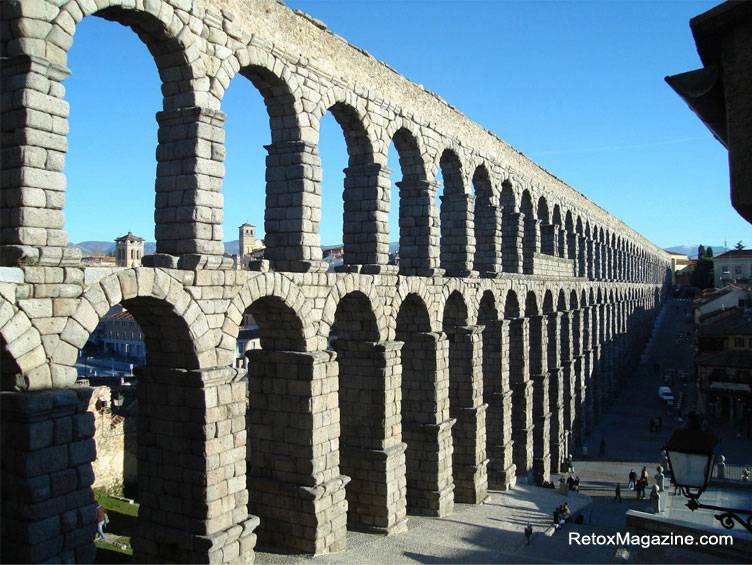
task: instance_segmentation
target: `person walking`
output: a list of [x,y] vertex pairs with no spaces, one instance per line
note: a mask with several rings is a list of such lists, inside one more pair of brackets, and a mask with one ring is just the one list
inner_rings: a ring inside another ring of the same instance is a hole
[[107,541],[107,539],[103,532],[103,528],[108,520],[107,515],[105,508],[98,503],[95,510],[96,514],[97,530],[97,539],[101,539],[103,541]]
[[617,481],[615,489],[615,496],[612,502],[616,502],[618,500],[619,504],[620,503],[622,502],[621,498],[621,494],[620,485]]
[[629,489],[634,490],[636,485],[637,475],[634,469],[631,469],[631,470],[628,476],[629,480],[628,487]]

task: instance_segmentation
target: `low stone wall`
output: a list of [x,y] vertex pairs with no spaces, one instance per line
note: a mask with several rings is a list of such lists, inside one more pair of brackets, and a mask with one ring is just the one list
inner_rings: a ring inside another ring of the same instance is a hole
[[541,275],[547,278],[563,278],[576,276],[575,269],[575,264],[573,260],[539,253],[535,253],[534,258],[534,274]]

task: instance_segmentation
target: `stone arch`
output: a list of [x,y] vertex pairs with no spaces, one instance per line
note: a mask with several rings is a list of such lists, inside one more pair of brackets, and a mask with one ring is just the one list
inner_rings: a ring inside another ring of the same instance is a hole
[[577,292],[574,289],[570,291],[569,300],[569,310],[573,311],[579,309],[579,301]]
[[416,126],[398,118],[389,122],[386,131],[387,139],[393,142],[398,153],[403,182],[427,181],[428,177],[426,169],[428,160],[426,157],[427,151],[424,145],[423,138],[415,132]]
[[312,117],[318,124],[326,112],[330,112],[342,129],[345,138],[348,154],[348,169],[373,164],[375,156],[372,136],[369,130],[370,121],[363,102],[351,91],[345,90],[340,87],[336,87],[326,92]]
[[[33,91],[39,99],[34,109],[22,106],[17,109],[24,113],[32,111],[45,115],[56,127],[46,133],[45,149],[49,149],[50,155],[40,169],[45,171],[44,176],[34,170],[34,177],[44,179],[37,191],[49,194],[41,207],[46,211],[44,227],[25,225],[28,196],[21,199],[24,182],[26,165],[22,166],[18,178],[7,183],[5,197],[18,225],[3,230],[3,243],[24,246],[23,253],[36,264],[58,265],[62,257],[74,259],[78,252],[66,248],[68,234],[64,229],[65,176],[63,172],[66,145],[68,106],[64,99],[64,88],[57,85],[71,73],[66,67],[68,51],[72,45],[77,25],[84,17],[93,15],[118,22],[132,29],[152,54],[162,81],[163,112],[158,112],[157,119],[162,123],[167,115],[175,119],[174,112],[181,108],[207,105],[207,93],[197,91],[205,77],[204,64],[196,38],[188,26],[170,9],[161,10],[162,5],[156,2],[138,6],[131,2],[107,0],[98,3],[70,1],[63,5],[49,24],[46,36],[28,43],[20,42],[15,56],[21,56],[25,45],[38,45],[31,55],[45,59],[50,63],[40,73],[40,68],[31,69],[26,65],[12,65],[17,75],[14,81],[24,85],[35,83],[39,76],[53,84],[40,93],[29,86],[22,86],[17,92],[16,99],[22,100],[20,93]],[[164,193],[157,193],[155,214],[157,247],[158,253],[178,253],[178,240],[170,238],[175,222],[162,210],[164,201],[176,201],[175,195]],[[175,175],[166,176],[170,166],[164,166],[164,151],[162,146],[156,184],[169,186]],[[203,246],[221,255],[221,241],[203,241]],[[24,137],[14,151],[21,153],[36,142]],[[181,173],[193,173],[182,167]],[[12,81],[9,73],[4,82]],[[181,160],[190,156],[180,155]],[[36,211],[31,217],[39,216]]]
[[378,318],[373,309],[374,302],[370,296],[360,290],[354,290],[339,297],[336,303],[336,309],[334,317],[335,323],[329,326],[336,325],[338,341],[344,339],[351,341],[362,341],[375,342],[380,340],[382,336],[377,322]]
[[527,317],[533,316],[537,316],[541,313],[538,305],[539,301],[538,297],[534,291],[531,290],[526,293],[525,310],[524,315]]
[[343,261],[345,265],[387,264],[389,236],[388,232],[389,172],[385,165],[375,163],[373,136],[369,130],[370,120],[363,101],[350,90],[335,87],[326,92],[314,115],[314,120],[322,108],[330,112],[342,129],[348,153],[348,167],[344,170],[343,205],[343,238],[344,252]]
[[[277,273],[266,273],[249,277],[247,282],[231,302],[228,307],[223,328],[224,333],[233,343],[237,338],[244,312],[254,304],[260,302],[253,317],[259,314],[267,329],[263,330],[260,323],[260,335],[262,348],[291,351],[313,351],[326,349],[325,339],[317,335],[312,320],[315,320],[310,302],[292,281],[287,276]],[[279,332],[270,329],[279,327]]]
[[438,219],[434,205],[436,190],[435,183],[427,179],[425,153],[422,138],[413,134],[412,130],[401,121],[396,120],[389,124],[388,132],[399,157],[402,178],[396,185],[399,191],[399,249],[400,271],[404,274],[415,274],[435,267],[438,259],[438,249],[431,243],[438,231]]
[[540,250],[539,227],[539,221],[537,218],[531,194],[528,190],[524,190],[522,194],[520,206],[520,212],[524,215],[523,220],[522,254],[523,258],[523,274],[534,274],[534,256]]
[[310,127],[308,119],[303,120],[304,111],[300,99],[300,87],[296,76],[285,61],[255,46],[249,45],[235,51],[231,56],[224,60],[212,81],[212,87],[219,99],[223,98],[231,82],[239,75],[250,81],[262,97],[267,110],[271,132],[270,141],[272,145],[300,141],[303,137],[305,128]]
[[508,290],[505,300],[504,313],[504,318],[507,319],[520,318],[521,312],[517,295],[514,290]]
[[162,270],[142,267],[119,271],[102,279],[85,290],[75,313],[67,322],[61,334],[61,339],[52,356],[52,362],[72,367],[76,359],[77,351],[84,347],[89,336],[95,329],[100,319],[115,305],[122,304],[135,318],[142,330],[147,352],[146,360],[149,367],[166,366],[194,369],[217,366],[216,340],[204,313],[179,282]]
[[47,59],[66,66],[67,53],[73,42],[76,26],[84,17],[95,15],[131,28],[150,51],[159,70],[163,83],[165,110],[188,106],[200,106],[193,81],[206,77],[206,71],[196,36],[188,25],[172,10],[162,9],[162,3],[148,3],[140,7],[127,0],[106,0],[95,3],[80,2],[71,0],[61,7],[46,38]]
[[[444,326],[448,324],[456,326],[465,326],[471,324],[476,319],[477,313],[477,306],[474,302],[474,296],[467,294],[466,290],[460,281],[452,280],[443,286],[437,313]],[[450,312],[446,311],[449,307]]]
[[[342,301],[353,293],[359,294],[357,303],[350,301],[351,305],[358,307],[359,313],[353,312],[352,315],[365,314],[366,309],[368,314],[368,321],[366,325],[371,326],[370,319],[372,315],[374,325],[367,330],[368,336],[363,335],[358,339],[375,342],[386,339],[388,330],[387,322],[383,307],[383,302],[375,293],[375,288],[362,277],[346,275],[337,281],[328,294],[325,300],[318,331],[320,336],[325,337],[331,333],[331,329]],[[365,327],[363,324],[367,319],[360,319],[361,327]]]
[[348,506],[347,521],[350,528],[372,530],[384,533],[403,530],[405,526],[406,510],[405,490],[391,474],[404,474],[404,458],[402,454],[399,392],[400,380],[391,378],[399,361],[399,344],[379,342],[380,332],[371,297],[359,290],[354,290],[343,295],[337,300],[334,325],[330,336],[331,346],[337,353],[340,425],[339,431],[340,470],[352,480],[346,487]]
[[449,276],[468,276],[472,268],[472,259],[475,253],[474,216],[472,198],[465,185],[465,175],[462,162],[457,152],[449,147],[441,153],[439,161],[443,179],[443,193],[441,197],[440,216],[440,264]]
[[538,200],[537,209],[537,219],[541,221],[544,225],[545,224],[551,223],[551,217],[547,200],[546,200],[545,196],[541,196]]
[[446,361],[448,342],[442,333],[433,332],[431,318],[425,297],[418,292],[400,287],[399,305],[395,305],[395,337],[402,343],[402,392],[401,419],[403,440],[408,445],[405,453],[406,469],[407,508],[409,512],[423,515],[442,516],[452,511],[454,500],[451,467],[451,426],[447,425],[449,419],[449,391]]
[[451,290],[443,303],[442,319],[445,326],[464,326],[469,324],[469,308],[465,299],[459,290]]
[[485,443],[483,439],[485,432],[485,414],[481,412],[483,383],[479,367],[483,361],[477,357],[483,344],[479,326],[469,326],[470,309],[460,290],[452,290],[444,303],[442,320],[449,346],[448,360],[450,417],[457,421],[452,428],[453,451],[452,462],[455,488],[455,501],[464,503],[477,504],[486,499],[487,483],[485,456]]
[[544,295],[541,314],[550,314],[554,311],[553,294],[550,289],[545,289]]
[[475,168],[472,179],[475,197],[475,220],[474,224],[475,230],[476,250],[474,258],[473,269],[481,273],[494,274],[500,271],[501,239],[501,219],[494,192],[488,170],[484,163]]
[[477,323],[482,326],[482,361],[483,401],[488,407],[486,413],[486,428],[485,447],[488,460],[488,483],[491,488],[506,488],[514,481],[514,472],[511,468],[512,463],[511,426],[511,403],[508,371],[505,359],[508,354],[508,336],[501,321],[502,313],[493,288],[488,288],[482,291],[479,303]]
[[502,182],[500,196],[502,240],[502,271],[519,273],[522,272],[522,263],[519,218],[519,210],[514,190],[511,182],[507,179]]
[[562,218],[561,208],[558,202],[554,206],[552,216],[552,223],[554,227],[554,242],[555,254],[559,257],[564,258],[568,258],[567,247],[567,236]]
[[[419,324],[421,329],[414,328],[409,331],[434,332],[441,331],[440,318],[437,313],[439,307],[426,286],[425,281],[417,277],[406,277],[401,279],[391,302],[391,313],[387,319],[389,331],[386,339],[397,339],[395,335],[397,324],[397,317],[402,308],[406,299],[411,296],[412,301],[417,300],[420,307],[426,310],[427,322]],[[417,303],[413,302],[413,308]],[[402,320],[404,326],[405,320]]]
[[479,302],[477,322],[481,325],[494,321],[500,320],[500,315],[497,308],[497,302],[496,297],[492,289],[487,289],[482,291],[482,294]]
[[38,329],[33,326],[26,313],[12,304],[4,297],[0,295],[0,390],[7,391],[32,391],[50,388],[54,385],[50,369],[46,364],[47,358]]

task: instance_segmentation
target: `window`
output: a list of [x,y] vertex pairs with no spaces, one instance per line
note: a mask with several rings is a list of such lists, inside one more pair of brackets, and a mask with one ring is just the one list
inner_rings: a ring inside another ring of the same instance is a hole
[[734,340],[734,346],[738,348],[743,348],[744,346],[744,338],[742,337],[735,337]]
[[742,269],[742,265],[735,265],[734,268],[735,275],[740,276],[741,276],[743,272]]
[[721,267],[721,271],[722,275],[724,275],[728,276],[730,273],[730,268],[728,265],[724,265]]

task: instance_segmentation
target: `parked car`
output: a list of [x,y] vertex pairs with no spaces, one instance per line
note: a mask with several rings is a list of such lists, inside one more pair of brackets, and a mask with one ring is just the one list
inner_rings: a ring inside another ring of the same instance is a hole
[[658,388],[658,397],[666,403],[670,401],[672,406],[675,399],[674,398],[671,388],[666,386],[662,386]]

